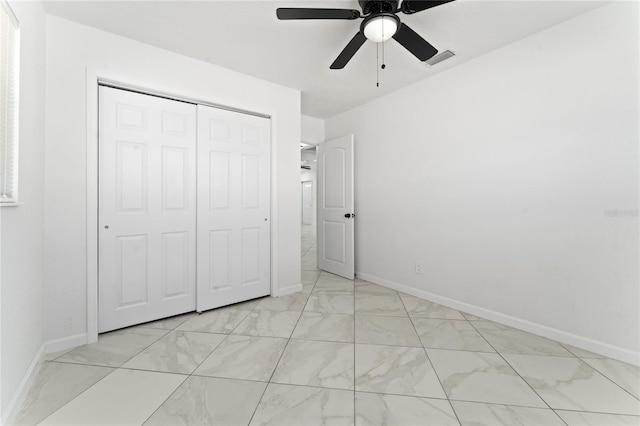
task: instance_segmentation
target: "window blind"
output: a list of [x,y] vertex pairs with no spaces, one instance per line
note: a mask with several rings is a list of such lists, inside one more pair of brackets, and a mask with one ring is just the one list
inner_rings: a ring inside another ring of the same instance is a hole
[[18,102],[19,80],[19,27],[18,22],[5,0],[0,0],[0,130],[0,205],[13,203],[17,202],[18,190]]

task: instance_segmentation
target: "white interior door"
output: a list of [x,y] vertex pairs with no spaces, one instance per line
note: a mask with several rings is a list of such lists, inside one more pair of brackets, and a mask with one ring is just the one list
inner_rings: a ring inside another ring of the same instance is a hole
[[318,268],[353,280],[355,275],[354,264],[354,199],[353,195],[354,183],[353,148],[354,144],[353,135],[350,135],[322,143],[317,147],[318,175],[318,240]]
[[314,207],[313,198],[313,183],[310,181],[302,182],[302,223],[308,225],[312,225],[313,221],[313,211]]
[[100,86],[99,154],[99,333],[194,310],[196,301],[195,285],[196,275],[196,193],[195,189],[196,169],[196,105]]
[[198,106],[198,212],[197,311],[202,311],[270,294],[270,119],[204,106]]

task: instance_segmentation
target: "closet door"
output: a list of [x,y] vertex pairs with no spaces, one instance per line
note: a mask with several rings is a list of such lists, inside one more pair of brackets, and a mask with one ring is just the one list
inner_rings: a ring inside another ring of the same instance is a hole
[[240,113],[198,105],[198,184],[197,311],[202,311],[270,294],[270,120]]
[[99,148],[99,333],[195,310],[196,303],[196,105],[105,87],[100,87]]

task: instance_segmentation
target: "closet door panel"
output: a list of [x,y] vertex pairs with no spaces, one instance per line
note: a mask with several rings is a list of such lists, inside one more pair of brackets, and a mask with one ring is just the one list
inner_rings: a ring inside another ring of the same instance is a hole
[[196,105],[100,86],[99,141],[99,332],[103,332],[195,310],[196,303]]
[[198,285],[197,310],[202,311],[270,294],[270,123],[268,119],[205,106],[198,106],[198,255],[197,269]]

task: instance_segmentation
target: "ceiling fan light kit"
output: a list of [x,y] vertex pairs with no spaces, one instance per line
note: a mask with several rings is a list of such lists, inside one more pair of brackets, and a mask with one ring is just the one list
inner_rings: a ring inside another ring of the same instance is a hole
[[393,37],[396,33],[399,27],[400,21],[396,15],[389,13],[384,13],[386,14],[374,15],[365,18],[361,25],[361,31],[368,40],[378,43],[386,41]]
[[359,30],[331,65],[330,69],[343,69],[367,39],[377,43],[383,42],[393,38],[421,61],[425,61],[437,54],[438,50],[400,20],[397,13],[411,14],[432,8],[454,0],[435,1],[417,0],[403,0],[399,6],[399,0],[358,0],[363,13],[361,14],[358,10],[346,9],[292,8],[277,8],[276,17],[281,20],[324,19],[352,20],[364,18]]

